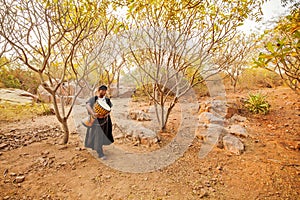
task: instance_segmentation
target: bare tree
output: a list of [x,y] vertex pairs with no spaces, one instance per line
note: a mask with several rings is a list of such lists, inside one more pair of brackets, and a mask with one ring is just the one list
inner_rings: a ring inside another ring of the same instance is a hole
[[237,35],[231,40],[226,43],[224,48],[218,52],[222,55],[218,56],[217,55],[217,60],[215,62],[226,74],[230,79],[232,87],[233,85],[234,92],[236,92],[236,88],[239,78],[240,75],[244,68],[250,67],[249,66],[251,62],[252,64],[252,57],[254,57],[256,53],[258,53],[255,49],[258,39],[254,37],[254,35],[247,36],[243,34],[241,35]]
[[160,106],[160,114],[157,108],[156,111],[161,130],[165,130],[169,116],[178,99],[187,93],[194,86],[204,81],[212,75],[222,70],[214,61],[219,59],[218,56],[223,56],[219,52],[225,47],[225,43],[231,40],[234,36],[237,28],[245,17],[252,11],[250,9],[260,5],[254,1],[244,2],[227,2],[216,0],[212,1],[199,1],[197,4],[190,1],[185,1],[181,3],[174,1],[169,2],[161,1],[153,3],[141,4],[133,3],[129,5],[132,21],[127,36],[129,52],[128,59],[144,74],[135,79],[142,85],[147,86],[151,83],[152,87],[144,87],[150,98],[154,103],[155,107]]
[[[91,95],[93,95],[96,88],[100,83],[105,83],[103,76],[105,76],[105,69],[103,66],[103,62],[106,62],[112,54],[107,53],[107,44],[111,42],[111,39],[110,39],[117,22],[117,19],[112,15],[107,13],[107,19],[101,23],[98,31],[92,37],[88,38],[81,43],[77,49],[75,53],[79,55],[75,57],[74,56],[77,67],[79,76],[81,78],[79,82],[83,82],[85,86],[89,89]],[[114,78],[109,79],[109,80],[113,79]]]
[[[108,89],[108,93],[111,94],[111,85],[116,82],[118,86],[118,81],[120,76],[121,70],[125,62],[125,58],[124,47],[123,47],[121,42],[119,41],[120,39],[119,33],[115,33],[109,35],[101,48],[95,48],[92,53],[92,56],[96,58],[95,61],[95,65],[97,65],[97,72],[99,76],[99,82],[107,84]],[[111,28],[116,28],[121,25],[117,23],[116,19],[115,18],[115,22],[111,24]]]
[[76,98],[80,90],[75,95],[72,105],[68,109],[62,100],[59,109],[59,98],[63,99],[64,95],[69,95],[64,92],[63,84],[73,78],[78,79],[78,72],[73,61],[76,54],[76,48],[86,39],[92,37],[99,28],[102,22],[101,19],[105,19],[105,13],[107,5],[104,1],[103,4],[93,3],[89,1],[85,1],[77,2],[65,0],[59,1],[29,1],[25,0],[15,1],[9,1],[3,0],[0,4],[0,35],[12,46],[18,57],[19,61],[38,74],[43,88],[51,94],[54,108],[57,119],[62,125],[64,133],[63,143],[67,143],[69,136],[69,130],[67,121],[71,113]]
[[1,67],[7,65],[10,61],[10,60],[6,58],[8,57],[5,57],[5,53],[9,52],[11,51],[11,47],[9,45],[8,41],[7,41],[2,37],[0,35],[0,70],[1,68]]

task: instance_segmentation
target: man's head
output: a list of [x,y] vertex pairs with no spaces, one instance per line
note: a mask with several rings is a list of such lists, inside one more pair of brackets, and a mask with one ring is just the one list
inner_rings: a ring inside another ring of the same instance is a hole
[[107,87],[108,86],[102,85],[98,88],[98,96],[102,97],[101,98],[105,96],[106,95]]

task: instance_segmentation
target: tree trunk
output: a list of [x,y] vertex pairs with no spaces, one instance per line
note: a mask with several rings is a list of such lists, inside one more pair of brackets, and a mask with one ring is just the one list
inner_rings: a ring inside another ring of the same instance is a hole
[[162,122],[161,132],[162,131],[166,131],[167,121],[168,123],[169,116],[172,110],[176,103],[177,103],[178,99],[176,96],[173,100],[173,101],[170,105],[167,111],[166,117],[164,118],[164,122]]
[[120,71],[118,72],[117,81],[117,87],[116,96],[119,97],[120,81]]
[[64,119],[62,123],[61,122],[63,130],[64,131],[63,144],[67,144],[69,139],[69,130],[67,122],[67,119]]
[[161,105],[161,131],[165,131],[166,129],[166,119],[164,115],[165,115],[164,109],[164,105]]
[[164,121],[162,121],[161,127],[161,131],[164,131],[162,132],[166,131],[168,119],[169,119],[169,115],[172,109],[173,108],[169,107],[166,115],[164,119]]
[[56,100],[55,93],[53,93],[52,98],[53,98],[53,102],[55,113],[56,116],[58,120],[61,124],[64,134],[63,140],[62,142],[63,144],[67,144],[68,143],[69,135],[69,130],[68,126],[67,121],[68,118],[64,117],[61,117],[59,110],[57,101]]
[[161,131],[164,132],[166,131],[166,121],[162,127],[161,126]]
[[236,93],[236,89],[237,81],[236,79],[233,84],[233,92]]

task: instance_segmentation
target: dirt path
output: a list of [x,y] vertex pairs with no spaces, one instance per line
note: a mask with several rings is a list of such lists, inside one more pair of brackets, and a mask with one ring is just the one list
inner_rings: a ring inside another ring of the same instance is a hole
[[[0,199],[121,199],[167,199],[171,200],[213,199],[298,199],[300,194],[300,153],[298,147],[300,140],[300,99],[288,89],[282,88],[276,90],[264,90],[268,95],[268,99],[272,105],[270,114],[265,116],[244,114],[249,120],[246,125],[251,137],[242,139],[246,147],[246,151],[240,156],[233,155],[219,148],[214,148],[204,159],[199,159],[198,154],[201,147],[201,141],[196,139],[192,141],[186,152],[175,162],[162,168],[151,172],[141,173],[124,172],[110,167],[95,157],[90,151],[83,148],[80,134],[71,134],[69,144],[64,146],[58,144],[62,134],[54,116],[43,117],[11,123],[1,123],[0,134],[2,144],[4,140],[16,146],[10,150],[0,149]],[[139,164],[139,162],[124,159],[123,163],[129,162],[129,166]],[[228,98],[235,98],[235,94],[228,94]],[[110,149],[106,148],[107,153],[113,155]],[[22,176],[26,177],[23,181],[19,181]]]

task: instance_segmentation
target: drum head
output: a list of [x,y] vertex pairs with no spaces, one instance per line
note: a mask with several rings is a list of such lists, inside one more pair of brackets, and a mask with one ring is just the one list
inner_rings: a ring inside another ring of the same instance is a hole
[[111,109],[109,105],[104,101],[102,99],[98,99],[97,102],[102,108],[108,111],[111,111]]

